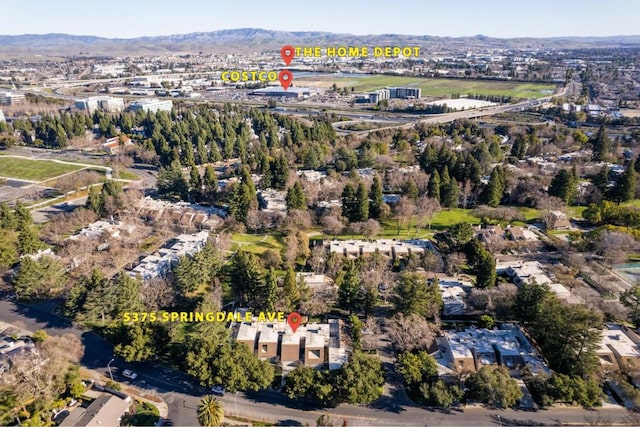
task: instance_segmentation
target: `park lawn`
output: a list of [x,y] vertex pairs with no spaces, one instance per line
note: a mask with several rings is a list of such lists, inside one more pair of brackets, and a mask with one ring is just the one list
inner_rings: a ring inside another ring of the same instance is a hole
[[480,224],[481,220],[473,214],[473,210],[471,209],[454,208],[452,209],[443,210],[435,214],[432,221],[432,229],[441,230],[447,229],[453,225],[462,222],[467,222],[471,224]]
[[520,98],[538,98],[550,95],[556,86],[550,84],[484,80],[462,79],[444,79],[422,78],[399,76],[373,75],[359,78],[340,77],[331,79],[341,86],[353,87],[357,91],[366,92],[381,89],[385,87],[402,86],[419,87],[422,91],[422,96],[449,97],[454,93],[462,95],[473,94],[509,96]]
[[524,207],[519,207],[518,210],[523,214],[525,218],[525,222],[531,222],[541,217],[541,214],[539,210],[534,208]]
[[570,206],[568,209],[571,217],[578,218],[582,218],[583,216],[583,212],[588,208],[585,206]]
[[63,164],[48,160],[35,160],[11,157],[7,156],[0,156],[0,176],[10,178],[21,179],[33,181],[44,181],[67,173],[84,169],[82,165],[76,165]]
[[137,181],[141,179],[138,175],[130,171],[126,170],[120,172],[117,178],[120,179],[124,180]]
[[271,249],[279,251],[283,248],[283,244],[281,240],[281,236],[272,234],[265,235],[261,234],[233,233],[231,237],[232,243],[231,250],[235,251],[240,249],[244,251],[256,254],[261,254]]

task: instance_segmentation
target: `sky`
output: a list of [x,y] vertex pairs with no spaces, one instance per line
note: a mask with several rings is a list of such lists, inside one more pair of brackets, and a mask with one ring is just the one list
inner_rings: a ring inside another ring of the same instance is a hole
[[444,36],[471,36],[479,34],[500,38],[521,37],[639,35],[640,31],[640,0],[367,0],[248,0],[232,1],[210,0],[114,0],[95,2],[84,0],[0,0],[0,35],[60,33],[125,38],[213,31],[226,29],[251,28],[286,31],[321,31],[357,34],[381,34],[385,33]]

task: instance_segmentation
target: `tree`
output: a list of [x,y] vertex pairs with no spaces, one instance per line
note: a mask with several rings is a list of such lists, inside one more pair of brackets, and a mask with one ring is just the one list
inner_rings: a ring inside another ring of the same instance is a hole
[[432,198],[440,201],[440,189],[441,181],[440,176],[437,170],[434,170],[429,179],[428,184],[427,193],[429,198]]
[[18,238],[18,251],[20,255],[32,254],[38,251],[42,247],[42,243],[39,238],[38,234],[36,230],[33,226],[28,225],[23,228],[19,233]]
[[252,253],[242,251],[238,251],[232,262],[230,280],[231,278],[231,288],[234,296],[240,306],[247,306],[248,304],[253,307],[260,303],[259,297],[263,295],[264,279],[264,271],[257,256]]
[[599,162],[606,161],[608,158],[611,148],[611,142],[606,133],[606,129],[604,125],[601,125],[596,135],[591,141],[593,147],[592,154],[592,160]]
[[494,407],[503,408],[513,407],[524,396],[516,381],[512,379],[506,367],[502,366],[483,366],[479,371],[470,375],[464,383],[468,389],[468,397]]
[[318,370],[312,367],[303,366],[299,366],[287,374],[285,380],[285,385],[282,392],[288,397],[292,399],[307,398],[319,401],[324,404],[328,404],[335,400],[335,392],[334,387],[329,376]]
[[201,400],[198,406],[197,415],[197,419],[201,426],[208,427],[214,427],[223,425],[224,415],[224,409],[220,401],[215,397],[211,395],[206,395]]
[[428,322],[422,317],[416,314],[405,316],[401,313],[396,313],[389,321],[387,327],[389,338],[394,347],[398,351],[403,352],[427,349],[432,343],[435,336],[434,330]]
[[406,385],[410,387],[416,387],[425,382],[431,382],[438,378],[438,371],[437,364],[434,358],[425,351],[421,351],[416,353],[408,352],[401,353],[397,359],[397,371],[401,374]]
[[16,245],[14,233],[6,230],[0,229],[0,267],[8,268],[12,266],[18,259],[18,253]]
[[214,169],[212,165],[206,165],[203,180],[203,199],[206,203],[211,204],[214,202],[217,192],[218,186],[218,182],[216,174]]
[[469,242],[474,237],[475,233],[470,223],[466,222],[461,222],[455,224],[451,226],[447,234],[447,238],[450,248],[461,248]]
[[345,263],[343,269],[344,274],[341,278],[340,283],[336,283],[338,286],[338,304],[343,308],[349,310],[349,313],[353,312],[359,305],[360,280],[358,268],[354,260],[350,260]]
[[481,194],[480,201],[492,207],[497,207],[502,199],[506,184],[504,171],[501,166],[496,166],[492,171],[487,185]]
[[289,311],[295,310],[300,303],[301,295],[300,290],[298,286],[296,278],[296,274],[292,267],[289,267],[286,271],[282,287],[284,300],[285,305]]
[[306,202],[304,192],[302,186],[299,181],[296,181],[293,186],[288,189],[286,196],[286,202],[288,210],[299,209],[307,209]]
[[130,325],[123,325],[121,334],[122,338],[122,342],[118,343],[114,348],[114,353],[128,362],[139,361],[143,361],[147,360],[153,356],[155,346],[153,345],[150,327],[145,323],[136,322]]
[[629,162],[623,174],[617,182],[613,190],[613,200],[619,203],[632,201],[635,197],[636,191],[636,174],[633,163]]
[[577,179],[573,175],[573,174],[565,169],[560,169],[554,176],[549,187],[548,194],[551,196],[561,199],[564,203],[569,204],[572,202],[576,195],[577,191]]
[[477,262],[474,269],[476,276],[476,287],[481,288],[492,288],[496,282],[496,263],[492,254],[483,247],[477,256]]
[[378,175],[376,174],[373,179],[372,184],[370,188],[369,195],[369,217],[373,219],[380,220],[383,212],[383,192],[382,183]]
[[627,307],[631,310],[631,317],[633,321],[636,325],[640,325],[640,283],[630,288],[620,295],[620,301]]
[[511,149],[511,155],[515,157],[520,160],[524,158],[527,148],[527,144],[526,139],[524,134],[519,133],[516,136]]
[[401,275],[395,289],[395,297],[394,301],[396,311],[407,316],[414,314],[424,317],[433,317],[439,312],[443,304],[442,296],[439,288],[435,280],[428,284],[423,276],[416,273],[406,273]]
[[63,288],[67,280],[66,274],[64,268],[59,261],[52,257],[45,255],[36,260],[29,257],[24,257],[20,264],[20,268],[15,278],[14,285],[14,289],[19,299],[26,300],[31,300],[45,298],[57,295]]
[[384,383],[384,377],[380,360],[376,355],[368,354],[358,351],[354,351],[350,361],[345,364],[338,375],[336,382],[340,395],[348,402],[354,404],[368,404],[378,399],[382,394],[382,387]]
[[179,200],[187,200],[189,186],[183,174],[182,167],[178,161],[173,161],[170,166],[161,168],[158,174],[157,184],[158,192],[160,195]]
[[368,192],[365,184],[362,180],[358,185],[355,197],[356,203],[354,207],[353,218],[352,216],[351,221],[360,222],[366,221],[369,217],[369,203]]
[[189,192],[190,198],[193,202],[198,203],[202,201],[203,191],[203,181],[198,169],[194,163],[190,169]]

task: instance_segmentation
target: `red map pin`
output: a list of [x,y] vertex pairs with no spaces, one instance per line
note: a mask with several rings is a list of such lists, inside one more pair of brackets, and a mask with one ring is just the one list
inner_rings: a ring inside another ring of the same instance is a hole
[[281,55],[284,61],[287,66],[291,63],[295,55],[295,48],[289,45],[287,45],[281,48]]
[[291,83],[293,78],[293,74],[288,70],[281,70],[278,77],[281,84],[285,91],[287,90]]
[[293,332],[294,334],[301,323],[302,322],[302,318],[300,314],[296,312],[292,312],[288,315],[287,319],[287,323],[291,328]]

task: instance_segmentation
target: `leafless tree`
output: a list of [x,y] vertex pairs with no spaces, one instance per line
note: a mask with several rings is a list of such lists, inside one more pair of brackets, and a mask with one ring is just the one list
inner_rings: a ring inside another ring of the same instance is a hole
[[166,308],[172,305],[175,293],[169,281],[164,278],[154,278],[144,282],[141,287],[140,291],[141,299],[147,310],[152,311],[156,311],[162,308]]
[[417,202],[417,212],[418,218],[416,222],[416,229],[418,226],[423,227],[426,222],[430,231],[433,217],[441,210],[441,206],[438,200],[424,195],[419,198]]
[[374,219],[369,219],[361,224],[360,232],[365,238],[370,239],[374,237],[379,234],[382,229],[379,222]]
[[627,258],[629,253],[633,252],[636,247],[638,246],[636,241],[629,235],[621,232],[604,231],[594,243],[597,254],[601,256],[606,266],[610,267],[616,264],[623,263]]
[[325,268],[327,255],[325,247],[322,245],[316,245],[311,251],[311,255],[309,261],[311,268],[315,274],[319,274],[323,273]]
[[417,315],[413,314],[409,316],[405,316],[400,313],[393,316],[387,323],[386,329],[391,342],[398,351],[402,351],[425,350],[429,348],[433,341],[435,336],[434,330],[428,322],[423,318]]
[[397,233],[399,234],[402,226],[406,223],[415,215],[416,211],[416,205],[408,198],[403,195],[393,209],[393,212],[396,217],[397,223]]
[[361,345],[364,350],[371,350],[375,348],[380,334],[380,327],[376,318],[372,316],[368,316],[364,323],[364,326],[362,332]]
[[341,234],[344,229],[344,225],[337,217],[333,216],[324,216],[321,221],[323,228],[324,233],[335,237]]
[[453,252],[446,256],[445,266],[447,274],[453,275],[457,277],[463,266],[467,263],[467,259],[466,255],[462,252]]
[[257,233],[260,228],[262,224],[258,209],[250,209],[247,213],[246,221],[245,222],[248,229],[255,233]]

